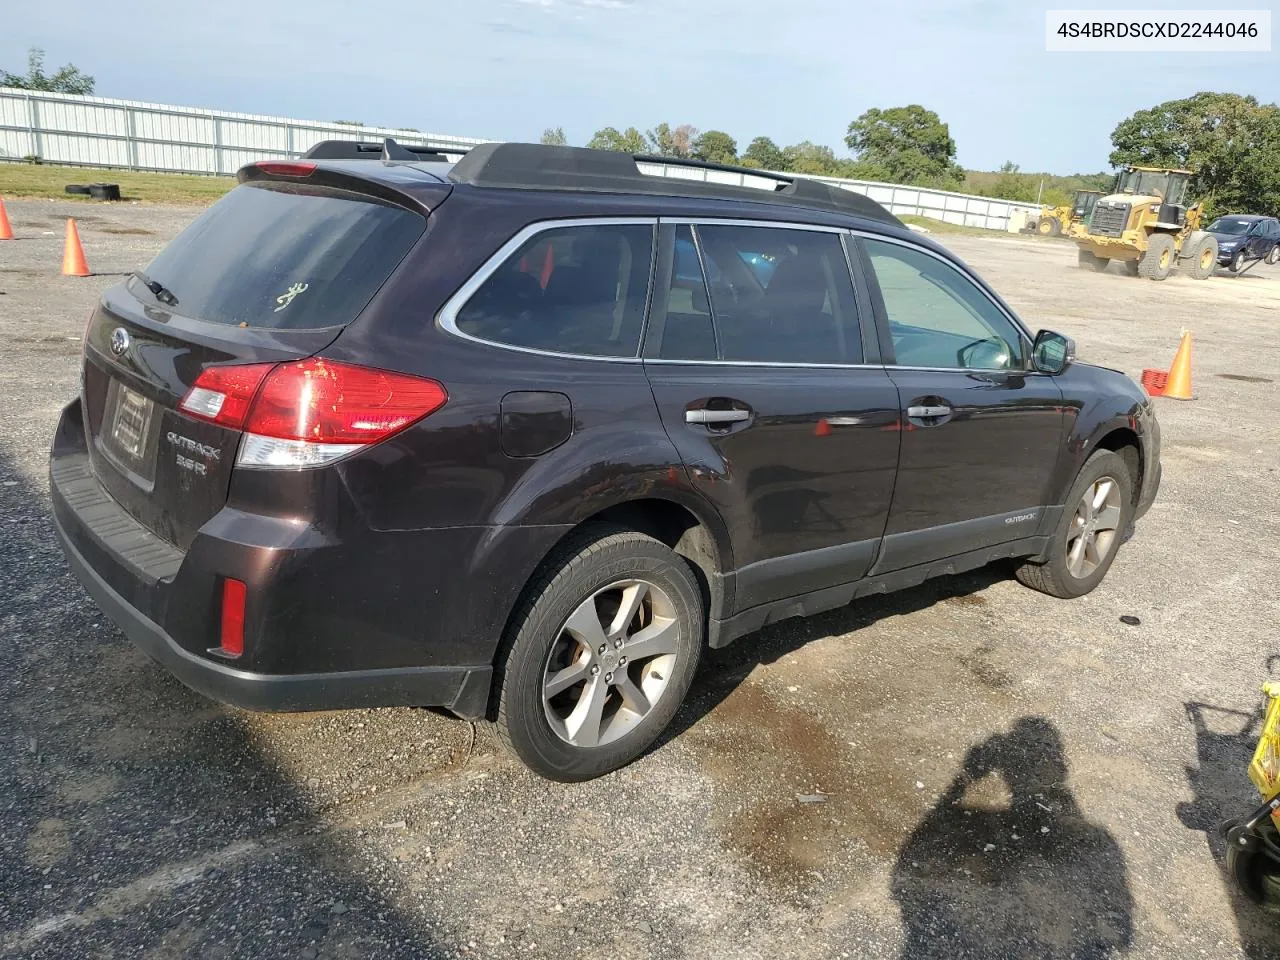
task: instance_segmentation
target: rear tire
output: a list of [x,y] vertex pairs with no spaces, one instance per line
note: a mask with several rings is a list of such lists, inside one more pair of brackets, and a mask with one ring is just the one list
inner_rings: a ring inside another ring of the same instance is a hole
[[1037,227],[1037,232],[1040,236],[1051,237],[1058,237],[1061,233],[1061,225],[1059,220],[1055,217],[1042,217],[1039,221]]
[[1078,252],[1078,265],[1081,269],[1085,269],[1094,272],[1101,272],[1105,270],[1110,261],[1110,258],[1098,257],[1091,252],[1082,248]]
[[[496,725],[497,738],[531,770],[553,781],[574,782],[599,777],[631,762],[651,745],[674,717],[695,674],[706,634],[702,591],[689,564],[664,544],[644,534],[615,526],[588,527],[556,551],[529,590],[508,630],[501,672]],[[635,611],[631,618],[618,612],[625,607]]]
[[1138,271],[1140,276],[1153,280],[1165,280],[1172,272],[1176,259],[1176,250],[1173,238],[1166,234],[1155,233],[1148,239],[1148,248],[1139,261]]
[[1266,265],[1274,265],[1280,262],[1280,243],[1277,243],[1270,251],[1266,259]]
[[[1014,572],[1017,579],[1026,586],[1060,599],[1073,599],[1091,592],[1104,578],[1118,550],[1133,513],[1133,482],[1123,458],[1110,450],[1097,450],[1086,461],[1067,495],[1063,514],[1047,548],[1048,560],[1024,563]],[[1086,508],[1086,493],[1093,507],[1092,515]]]

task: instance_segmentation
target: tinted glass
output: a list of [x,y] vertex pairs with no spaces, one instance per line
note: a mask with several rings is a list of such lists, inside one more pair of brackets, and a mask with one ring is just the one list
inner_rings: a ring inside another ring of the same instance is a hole
[[1016,328],[992,301],[962,273],[935,257],[909,247],[886,242],[864,239],[882,296],[899,365],[967,369],[1005,369],[1022,367],[1023,342]]
[[654,228],[642,224],[557,227],[536,234],[497,269],[459,311],[456,321],[459,329],[467,334],[500,343],[564,353],[631,358],[637,354],[647,294]]
[[663,327],[660,355],[663,359],[715,360],[718,355],[707,291],[694,241],[691,227],[685,225],[677,228],[671,281],[668,293],[666,318]]
[[840,238],[836,234],[777,228],[707,225],[698,227],[698,236],[707,268],[708,288],[722,360],[822,363],[861,363],[863,355],[853,287]]
[[1211,232],[1227,235],[1242,235],[1248,232],[1254,221],[1231,218],[1218,218],[1207,228]]
[[[183,315],[224,324],[277,328],[316,328],[347,324],[360,313],[426,228],[424,218],[409,211],[347,194],[290,186],[285,189],[242,184],[201,215],[150,263],[144,272],[176,297],[173,309]],[[139,284],[133,284],[140,297],[152,296]]]

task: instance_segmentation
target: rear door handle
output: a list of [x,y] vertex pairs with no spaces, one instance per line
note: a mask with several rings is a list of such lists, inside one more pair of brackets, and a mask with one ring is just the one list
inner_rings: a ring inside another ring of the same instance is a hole
[[724,424],[747,421],[751,416],[750,411],[735,409],[722,410],[718,409],[692,409],[685,412],[686,422],[692,424]]
[[921,419],[943,417],[948,416],[953,412],[951,406],[939,405],[934,406],[924,405],[910,406],[906,410],[908,418]]

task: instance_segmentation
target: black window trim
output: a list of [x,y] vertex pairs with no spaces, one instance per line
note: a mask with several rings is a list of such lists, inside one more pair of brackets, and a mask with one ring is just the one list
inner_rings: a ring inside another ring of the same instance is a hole
[[[1034,344],[1034,337],[1014,312],[989,291],[985,285],[975,274],[962,264],[925,247],[907,240],[867,230],[854,229],[850,231],[873,303],[876,324],[881,336],[881,352],[885,368],[918,371],[964,373],[982,372],[993,373],[1014,373],[1022,375],[1051,376],[1035,369],[1031,361],[1031,348]],[[934,367],[897,364],[890,332],[890,323],[879,284],[865,244],[859,242],[861,238],[894,244],[931,257],[960,273],[1007,319],[1021,336],[1025,345],[1022,366],[1005,370],[975,370],[959,367]]]
[[[646,364],[698,366],[803,368],[826,369],[883,369],[885,364],[879,361],[880,350],[874,340],[869,340],[869,325],[879,326],[865,299],[859,270],[852,269],[847,241],[851,229],[844,227],[789,221],[701,216],[662,216],[658,218],[660,236],[662,227],[691,226],[705,282],[705,270],[697,226],[729,226],[785,229],[834,234],[840,238],[850,281],[853,286],[865,361],[877,360],[864,363],[759,361],[712,359],[682,359],[660,358],[663,319],[652,318],[647,327],[648,334],[641,353]],[[650,301],[651,310],[656,312],[659,306],[665,308],[665,292],[656,289]],[[674,234],[672,230],[669,240],[664,241],[658,255],[665,258],[667,251],[673,254]],[[670,283],[670,270],[674,269],[673,262],[667,265],[666,278],[658,277],[654,287]]]
[[[657,256],[656,244],[659,218],[655,216],[627,216],[623,217],[585,217],[540,221],[525,226],[498,249],[446,302],[437,315],[436,322],[441,329],[464,340],[506,350],[557,358],[622,363],[640,363],[653,296],[653,282]],[[634,355],[622,357],[554,351],[505,343],[476,336],[462,331],[457,324],[458,314],[491,276],[517,251],[532,238],[550,230],[579,227],[641,225],[651,227],[650,267],[639,340]]]

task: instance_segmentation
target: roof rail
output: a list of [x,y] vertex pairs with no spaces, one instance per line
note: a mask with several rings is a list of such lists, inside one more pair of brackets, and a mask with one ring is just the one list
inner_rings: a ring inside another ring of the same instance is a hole
[[[864,195],[804,177],[681,158],[645,156],[611,151],[521,143],[483,143],[472,148],[447,174],[452,181],[473,186],[596,192],[631,193],[711,199],[735,199],[792,205],[841,213],[901,225],[900,221],[875,201]],[[775,182],[773,189],[673,176],[655,176],[643,173],[636,163],[648,163],[732,173]]]
[[449,154],[459,155],[467,152],[466,148],[453,149],[401,144],[389,137],[380,142],[367,142],[348,140],[327,140],[319,142],[304,154],[302,159],[343,160],[397,160],[423,162],[451,162]]

